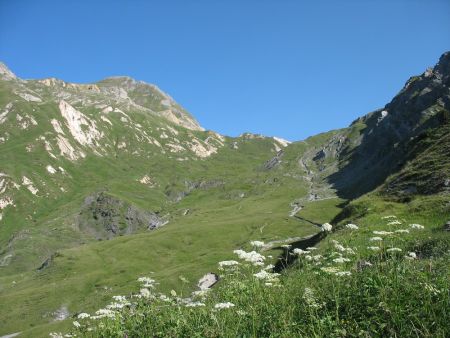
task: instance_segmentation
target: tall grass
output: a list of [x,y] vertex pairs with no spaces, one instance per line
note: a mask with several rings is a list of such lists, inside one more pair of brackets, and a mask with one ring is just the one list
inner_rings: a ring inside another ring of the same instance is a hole
[[93,315],[81,314],[74,324],[76,328],[70,335],[95,337],[318,337],[450,337],[448,310],[450,306],[449,283],[450,239],[434,231],[420,242],[407,241],[411,233],[423,231],[418,227],[408,227],[409,234],[405,231],[374,234],[370,236],[383,238],[371,241],[369,236],[362,242],[356,227],[349,227],[345,243],[334,240],[332,235],[326,239],[327,245],[322,249],[286,250],[287,254],[296,256],[294,267],[280,275],[272,272],[273,266],[265,264],[266,258],[261,253],[236,250],[240,262],[228,261],[220,263],[221,279],[219,285],[211,290],[199,292],[187,296],[173,292],[169,295],[158,293],[156,282],[150,278],[142,279],[143,285],[141,291],[126,297],[119,297],[109,306]]

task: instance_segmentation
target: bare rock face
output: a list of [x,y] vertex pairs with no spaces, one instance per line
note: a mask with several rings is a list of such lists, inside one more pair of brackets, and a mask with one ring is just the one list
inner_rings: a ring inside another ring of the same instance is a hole
[[444,230],[446,231],[450,231],[450,221],[449,221],[445,223],[443,227]]
[[84,204],[77,219],[78,226],[81,230],[89,233],[98,239],[109,239],[116,236],[133,233],[142,230],[153,230],[162,226],[168,223],[167,217],[161,217],[157,214],[151,211],[145,211],[116,198],[104,192],[101,192],[94,195],[89,196],[85,198]]
[[276,156],[269,160],[264,164],[264,169],[269,170],[273,169],[275,167],[279,164],[281,163],[281,159],[284,154],[284,152],[285,151],[281,150],[277,152]]
[[13,80],[17,78],[15,74],[4,64],[0,62],[0,77],[5,80]]
[[220,277],[216,274],[210,272],[206,274],[199,280],[198,285],[197,285],[200,290],[206,290],[212,287],[212,286],[218,282],[219,278]]

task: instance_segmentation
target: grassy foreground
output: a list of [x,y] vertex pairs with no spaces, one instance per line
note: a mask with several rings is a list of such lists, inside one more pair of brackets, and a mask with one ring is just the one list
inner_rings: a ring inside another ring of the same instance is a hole
[[[219,262],[221,281],[211,291],[188,295],[174,291],[164,294],[158,291],[159,287],[151,276],[139,276],[141,285],[134,294],[114,296],[111,304],[93,314],[80,313],[74,320],[74,330],[66,336],[109,337],[263,337],[349,337],[450,337],[448,310],[450,306],[449,284],[450,268],[450,234],[442,229],[442,224],[450,214],[448,202],[442,197],[419,198],[407,204],[387,202],[373,196],[357,200],[347,207],[347,217],[338,223],[316,248],[281,247],[281,255],[296,256],[293,266],[280,275],[273,272],[269,260],[260,249],[261,243],[255,242],[230,254],[230,260]],[[53,333],[55,337],[63,334]]]

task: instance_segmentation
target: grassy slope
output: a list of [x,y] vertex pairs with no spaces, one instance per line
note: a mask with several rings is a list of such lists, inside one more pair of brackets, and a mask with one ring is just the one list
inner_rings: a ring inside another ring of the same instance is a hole
[[[450,303],[448,292],[449,264],[450,234],[442,230],[442,223],[450,217],[450,210],[446,196],[418,197],[407,204],[387,201],[374,194],[352,202],[347,218],[342,220],[337,230],[322,241],[313,255],[323,255],[318,266],[302,257],[280,277],[280,287],[268,287],[250,275],[260,269],[245,267],[240,269],[238,273],[224,274],[224,280],[205,301],[206,307],[189,308],[157,301],[141,302],[135,311],[144,315],[132,315],[125,309],[121,321],[103,320],[104,327],[98,327],[92,320],[90,326],[97,326],[97,332],[83,335],[95,337],[121,337],[125,334],[130,337],[165,335],[189,337],[196,336],[216,337],[221,336],[315,336],[319,337],[376,336],[403,336],[446,337],[449,333],[447,310]],[[384,236],[380,251],[375,253],[366,248],[378,244],[368,240],[374,236],[373,231],[394,231],[399,229],[409,229],[410,233]],[[354,249],[355,255],[345,254],[351,261],[344,264],[333,263],[337,250],[334,244],[336,240],[344,246]],[[343,271],[350,271],[351,276],[339,277],[323,271],[321,267],[335,267]],[[218,302],[232,302],[236,306],[228,310],[215,311],[211,308]],[[395,214],[402,225],[388,225],[388,221],[381,217]],[[340,226],[350,222],[358,223],[359,230],[350,230]],[[360,270],[356,262],[370,261],[373,266]],[[415,230],[408,226],[413,223],[421,223],[426,229]],[[402,253],[390,253],[386,251],[390,247],[402,248]],[[410,252],[415,252],[418,259],[410,260],[403,257]]]

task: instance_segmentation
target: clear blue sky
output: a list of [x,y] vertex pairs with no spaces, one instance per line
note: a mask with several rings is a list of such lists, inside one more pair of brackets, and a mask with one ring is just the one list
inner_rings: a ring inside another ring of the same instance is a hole
[[299,140],[322,131],[346,126],[356,117],[383,106],[398,92],[409,77],[423,72],[427,67],[435,64],[442,53],[450,48],[450,1],[446,0],[226,0],[94,1],[0,0],[0,58],[19,76],[25,78],[57,77],[72,82],[93,82],[112,75],[126,75],[158,85],[192,113],[205,128],[234,136],[246,131],[279,136],[292,140]]

